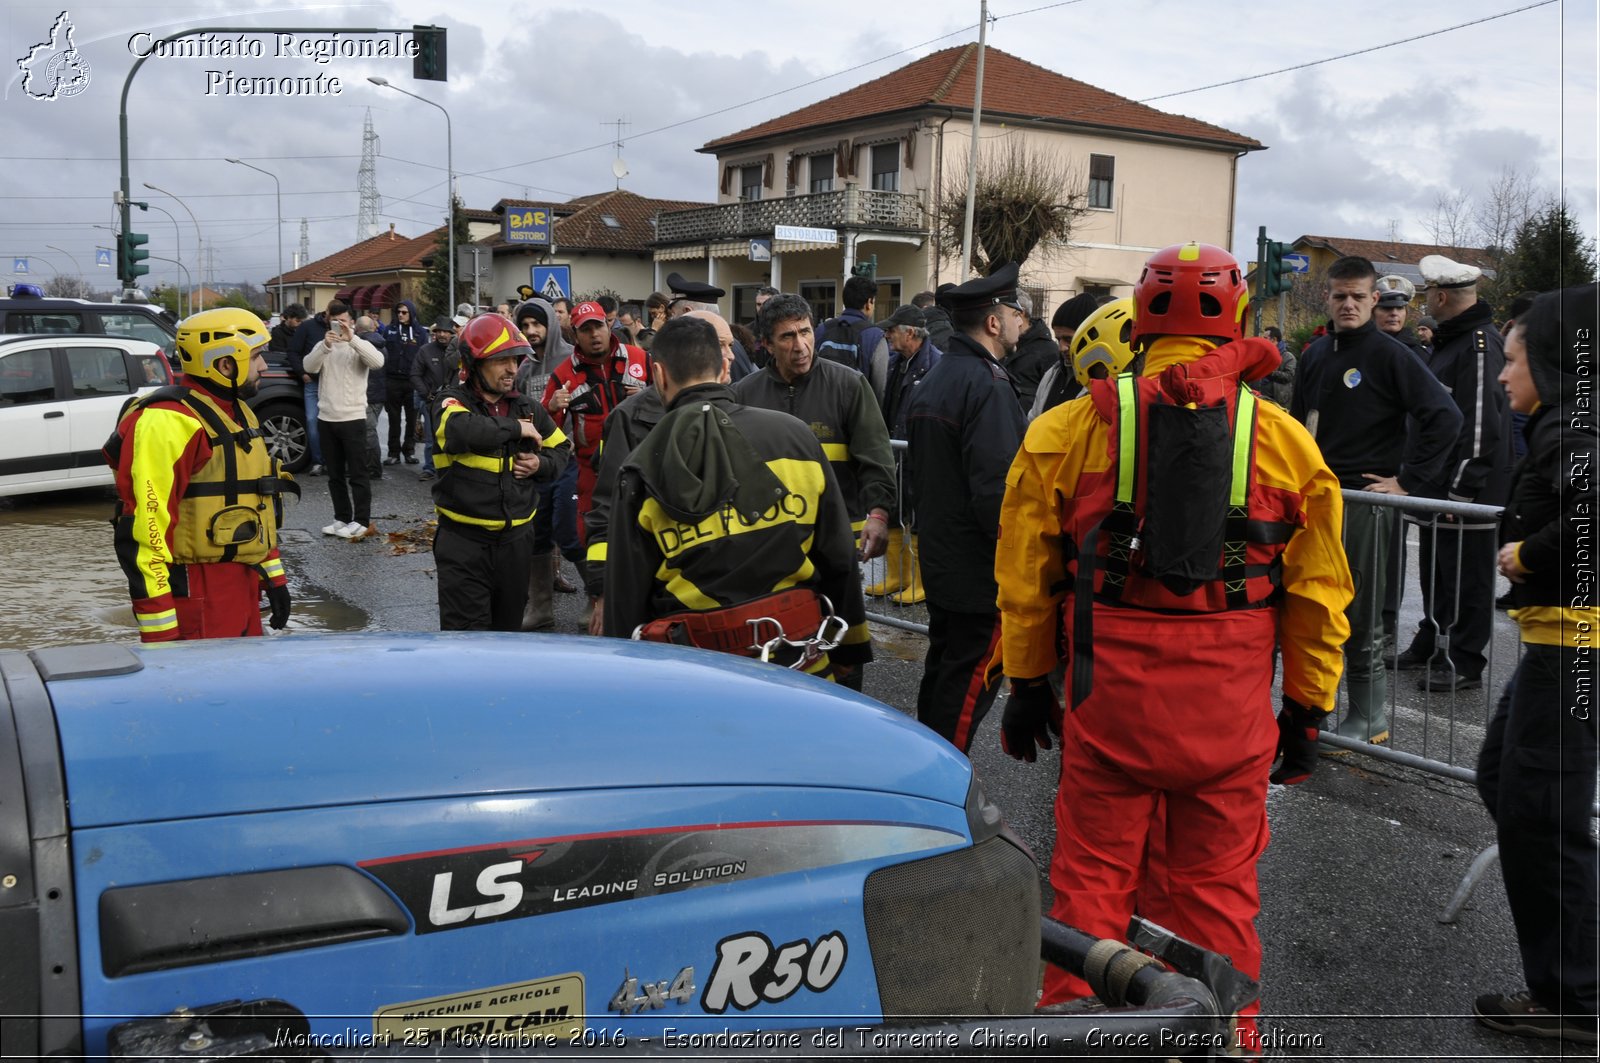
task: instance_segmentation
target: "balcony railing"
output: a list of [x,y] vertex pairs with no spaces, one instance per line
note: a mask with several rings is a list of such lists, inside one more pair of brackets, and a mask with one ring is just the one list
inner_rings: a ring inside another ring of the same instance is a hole
[[777,225],[924,232],[928,229],[921,200],[916,194],[852,188],[829,192],[725,204],[717,206],[661,213],[658,217],[657,243],[665,245],[762,236],[770,237]]

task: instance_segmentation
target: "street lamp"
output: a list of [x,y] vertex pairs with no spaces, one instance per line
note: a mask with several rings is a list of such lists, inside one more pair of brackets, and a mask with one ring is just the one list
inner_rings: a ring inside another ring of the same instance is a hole
[[[202,260],[202,284],[206,283],[203,268],[204,246],[203,238],[198,222],[193,213],[182,200],[173,194],[152,184],[145,182],[142,187],[158,192],[175,200],[189,215],[196,230],[197,238],[198,254]],[[193,298],[191,293],[189,300],[189,310],[193,310]]]
[[274,180],[277,206],[278,302],[277,311],[281,315],[285,306],[284,293],[282,226],[281,195],[281,184],[275,174],[262,168],[236,158],[226,158],[227,163],[240,165],[265,174]]
[[64,249],[51,245],[44,245],[50,250],[56,251],[66,256],[73,262],[74,268],[78,275],[80,280],[86,282],[80,266],[75,257]]
[[392,84],[382,76],[369,76],[368,81],[378,86],[387,88],[436,107],[444,114],[447,128],[447,204],[446,223],[448,238],[448,279],[449,291],[445,313],[453,313],[456,299],[454,225],[454,184],[451,121],[448,111],[440,104]]
[[[153,205],[148,205],[146,209],[154,209],[166,215],[174,226],[175,234],[175,252],[177,259],[181,260],[181,231],[175,217],[163,208]],[[182,317],[188,317],[192,309],[188,294],[180,291],[181,298],[178,307]]]

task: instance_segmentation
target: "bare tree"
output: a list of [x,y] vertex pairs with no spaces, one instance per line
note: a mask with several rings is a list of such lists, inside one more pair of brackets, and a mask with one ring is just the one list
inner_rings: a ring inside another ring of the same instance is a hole
[[[973,229],[973,265],[985,276],[1007,262],[1023,263],[1036,250],[1054,251],[1068,247],[1079,220],[1088,212],[1086,174],[1066,153],[1041,146],[1028,146],[1021,137],[1007,136],[997,145],[986,145],[979,154]],[[935,222],[946,260],[959,258],[964,226],[969,172],[964,165],[958,170],[948,170]]]
[[1473,238],[1473,219],[1470,194],[1465,189],[1452,192],[1442,191],[1436,194],[1432,213],[1422,221],[1422,226],[1435,244],[1450,247],[1470,246]]
[[93,294],[91,287],[79,276],[67,274],[57,274],[44,287],[44,291],[47,296],[53,298],[72,298],[91,299]]
[[1520,171],[1515,164],[1505,164],[1496,179],[1490,183],[1473,212],[1473,221],[1479,237],[1492,254],[1503,254],[1510,247],[1523,223],[1540,210],[1541,199],[1531,176]]

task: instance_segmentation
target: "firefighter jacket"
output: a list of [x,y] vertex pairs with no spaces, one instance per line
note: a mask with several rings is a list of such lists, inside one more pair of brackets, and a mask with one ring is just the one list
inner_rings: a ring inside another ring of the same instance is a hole
[[1335,331],[1315,339],[1300,358],[1289,411],[1310,431],[1327,463],[1346,489],[1361,490],[1370,485],[1364,474],[1397,477],[1401,487],[1411,495],[1436,496],[1441,493],[1446,468],[1460,425],[1460,414],[1450,396],[1413,351],[1369,322],[1355,329]]
[[676,396],[663,419],[621,467],[609,533],[604,617],[606,634],[626,638],[643,622],[680,612],[716,609],[795,587],[810,587],[827,597],[849,631],[830,655],[834,663],[857,664],[872,658],[852,532],[832,470],[819,444],[803,424],[785,415],[739,404],[725,385],[693,385]]
[[[1207,353],[1208,341],[1165,336],[1151,345],[1144,377],[1094,381],[1089,393],[1037,417],[1008,473],[996,564],[1005,674],[1023,679],[1047,675],[1058,661],[1064,606],[1077,618],[1098,603],[1151,611],[1153,640],[1160,617],[1277,607],[1286,694],[1305,705],[1327,710],[1334,702],[1348,626],[1344,613],[1354,591],[1341,541],[1342,501],[1339,485],[1305,430],[1282,410],[1240,387],[1240,380],[1264,376],[1280,362],[1276,349],[1268,340],[1242,340]],[[1156,416],[1158,405],[1218,410],[1210,429],[1223,457],[1217,507],[1195,509],[1195,472],[1180,461],[1162,471],[1153,452],[1182,438],[1167,431],[1172,419]],[[1158,536],[1181,557],[1186,546],[1203,571],[1199,579],[1152,579],[1143,570],[1152,559],[1143,540]],[[1184,489],[1162,492],[1181,508],[1157,512],[1150,503],[1163,479]],[[1111,515],[1120,508],[1130,512],[1132,536],[1119,542]],[[1155,521],[1178,517],[1177,535],[1162,534]],[[1130,409],[1137,411],[1138,429],[1123,432]],[[1215,528],[1217,551],[1200,542]]]
[[163,388],[128,407],[106,447],[105,456],[115,470],[118,500],[114,526],[115,553],[127,578],[136,620],[144,640],[179,629],[174,595],[187,597],[187,564],[236,563],[256,567],[264,583],[281,587],[286,581],[275,538],[279,523],[278,492],[286,483],[248,404],[221,399],[191,381],[188,386]]
[[[515,392],[504,395],[498,403],[491,403],[468,382],[443,388],[432,415],[435,433],[433,501],[439,517],[495,533],[528,524],[536,511],[540,485],[556,480],[570,459],[571,445],[540,404]],[[513,474],[515,457],[538,446],[539,468],[533,476],[520,479]],[[538,445],[521,437],[521,421],[531,420],[543,440]]]
[[1421,354],[1430,371],[1449,391],[1463,418],[1445,478],[1447,497],[1455,500],[1502,506],[1507,498],[1513,457],[1510,413],[1505,392],[1497,381],[1504,364],[1503,339],[1494,326],[1489,305],[1480,299],[1472,308],[1439,323],[1432,350]]
[[551,414],[571,437],[575,454],[582,463],[580,470],[589,469],[589,485],[592,489],[592,469],[589,460],[601,444],[605,421],[611,412],[637,390],[650,384],[649,356],[642,348],[625,344],[613,335],[610,351],[597,361],[589,361],[574,349],[570,358],[551,367],[542,398],[543,406],[549,411],[555,392],[565,387],[573,397],[566,410]]
[[745,378],[733,387],[733,397],[742,404],[787,413],[808,425],[826,454],[844,498],[852,529],[859,532],[869,511],[880,508],[887,514],[894,512],[896,491],[893,453],[883,415],[870,384],[862,374],[818,356],[807,373],[791,383],[784,380],[773,364]]
[[1511,584],[1512,616],[1517,622],[1524,643],[1593,649],[1597,623],[1593,530],[1600,511],[1600,438],[1593,408],[1597,285],[1591,284],[1540,295],[1539,300],[1559,304],[1528,320],[1534,324],[1526,331],[1528,367],[1539,401],[1526,426],[1527,453],[1517,468],[1502,522],[1501,542],[1517,544],[1515,556],[1527,575]]
[[623,465],[636,448],[666,414],[659,392],[652,386],[628,398],[606,419],[604,439],[595,459],[596,481],[591,506],[584,515],[586,564],[583,568],[587,593],[592,596],[604,595],[607,543],[614,491]]
[[907,418],[907,492],[919,540],[921,569],[929,601],[944,610],[992,614],[996,607],[994,561],[1006,475],[1025,431],[1024,415],[1006,372],[990,353],[963,333],[954,333],[941,359],[912,393]]

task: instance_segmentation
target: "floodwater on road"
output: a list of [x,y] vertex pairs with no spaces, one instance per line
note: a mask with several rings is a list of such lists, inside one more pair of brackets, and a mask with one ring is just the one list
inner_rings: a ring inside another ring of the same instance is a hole
[[[0,610],[0,649],[23,650],[83,643],[136,640],[127,583],[114,555],[110,520],[115,496],[108,488],[0,498],[0,583],[5,589],[5,608]],[[368,627],[368,614],[298,581],[292,570],[289,575],[295,605],[288,631],[353,631]]]

